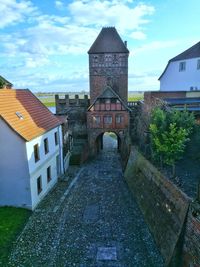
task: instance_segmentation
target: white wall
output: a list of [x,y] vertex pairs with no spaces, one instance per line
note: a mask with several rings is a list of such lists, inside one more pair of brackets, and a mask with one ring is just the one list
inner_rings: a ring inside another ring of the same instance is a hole
[[[197,60],[200,59],[200,58],[192,58],[194,59],[183,60],[172,62],[171,61],[169,65],[163,76],[161,77],[160,82],[160,90],[163,91],[190,91],[190,86],[197,87],[199,91],[200,89],[200,69],[197,69]],[[179,63],[181,62],[186,62],[186,67],[185,71],[179,71]]]
[[30,181],[28,165],[26,157],[26,148],[25,141],[17,134],[0,118],[0,205],[2,206],[6,205],[11,206],[17,206],[22,207],[31,208],[31,198]]
[[[60,163],[61,175],[63,172],[62,147],[62,142],[61,125],[51,130],[43,135],[36,138],[26,143],[28,163],[29,167],[30,176],[31,190],[32,202],[32,206],[34,209],[39,202],[49,191],[57,181],[58,177],[57,172],[57,167],[56,158],[58,155],[60,159]],[[35,143],[39,145],[39,149],[40,159],[39,161],[35,162],[34,153],[34,147]],[[42,191],[38,195],[37,188],[37,179],[40,175],[42,179]],[[44,139],[48,137],[49,151],[46,155],[45,153],[44,146]],[[51,181],[47,184],[47,168],[51,165]],[[59,133],[58,137],[60,137],[59,140],[58,145],[55,145],[55,141],[54,134],[57,130]]]

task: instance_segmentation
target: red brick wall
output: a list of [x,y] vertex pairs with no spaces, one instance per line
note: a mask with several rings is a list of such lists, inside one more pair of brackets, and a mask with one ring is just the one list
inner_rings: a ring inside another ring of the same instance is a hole
[[187,267],[189,266],[196,267],[200,267],[200,217],[194,217],[193,214],[192,209],[194,212],[193,207],[193,203],[188,214],[188,218],[187,218],[185,234],[183,252],[183,267]]
[[[96,54],[90,55],[89,56],[89,60],[90,80],[90,93],[91,105],[97,97],[101,94],[106,87],[108,85],[117,93],[124,102],[127,102],[128,88],[128,54],[120,53],[113,53],[115,54],[110,53],[110,55],[117,55],[118,59],[119,59],[118,64],[110,63],[105,62],[105,58],[104,56],[103,62],[95,64],[95,66],[92,62],[92,57]],[[125,58],[125,61],[121,62],[120,59],[121,57]],[[111,79],[110,84],[108,84],[107,77]]]

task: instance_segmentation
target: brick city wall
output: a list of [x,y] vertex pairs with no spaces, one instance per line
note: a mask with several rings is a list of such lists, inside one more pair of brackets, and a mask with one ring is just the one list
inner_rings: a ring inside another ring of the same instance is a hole
[[172,266],[180,266],[181,257],[173,259],[174,255],[180,255],[174,250],[180,250],[178,243],[183,231],[183,227],[188,209],[189,203],[189,198],[167,179],[148,161],[134,148],[132,148],[127,166],[125,172],[125,178],[139,205],[154,237],[157,245],[165,261],[168,266],[172,260],[177,265],[169,265]]
[[61,98],[60,99],[58,95],[55,96],[56,110],[56,115],[67,115],[68,119],[68,126],[71,131],[72,131],[73,137],[82,136],[86,136],[87,134],[87,119],[86,114],[88,106],[89,108],[90,101],[87,95],[84,96],[84,99],[80,99],[78,95],[75,95],[75,98],[69,99],[69,95],[65,95],[65,98]]
[[134,148],[132,148],[127,166],[125,172],[125,178],[139,205],[149,226],[157,244],[166,263],[166,266],[175,267],[200,267],[200,203],[193,201],[190,199],[172,183],[165,178],[159,171]]
[[191,204],[188,214],[184,238],[183,253],[183,267],[187,267],[190,266],[195,267],[199,267],[200,265],[200,203],[195,203],[195,202]]

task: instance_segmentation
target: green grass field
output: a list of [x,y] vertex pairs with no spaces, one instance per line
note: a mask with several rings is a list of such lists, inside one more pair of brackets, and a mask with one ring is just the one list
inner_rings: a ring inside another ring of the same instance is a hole
[[[43,104],[48,107],[54,107],[55,105],[55,94],[53,93],[36,93],[36,95]],[[138,101],[143,99],[143,93],[141,92],[129,92],[128,99],[128,101]],[[75,93],[69,93],[70,98],[73,98],[75,94]],[[82,93],[78,93],[76,94],[80,95],[80,98],[83,98],[83,94]],[[63,94],[62,94],[63,96],[65,95]]]
[[6,264],[12,245],[12,243],[20,233],[28,219],[31,213],[31,211],[19,208],[9,207],[1,207],[0,210],[0,266],[6,266]]

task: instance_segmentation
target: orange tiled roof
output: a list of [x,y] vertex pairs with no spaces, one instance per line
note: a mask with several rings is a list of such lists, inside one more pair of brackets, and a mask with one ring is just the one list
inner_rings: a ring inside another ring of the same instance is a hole
[[38,136],[39,136],[61,124],[60,120],[57,119],[34,95],[27,89],[23,90],[19,89],[16,90],[12,89],[0,89],[0,115],[9,126],[23,138],[27,141],[31,140]]

